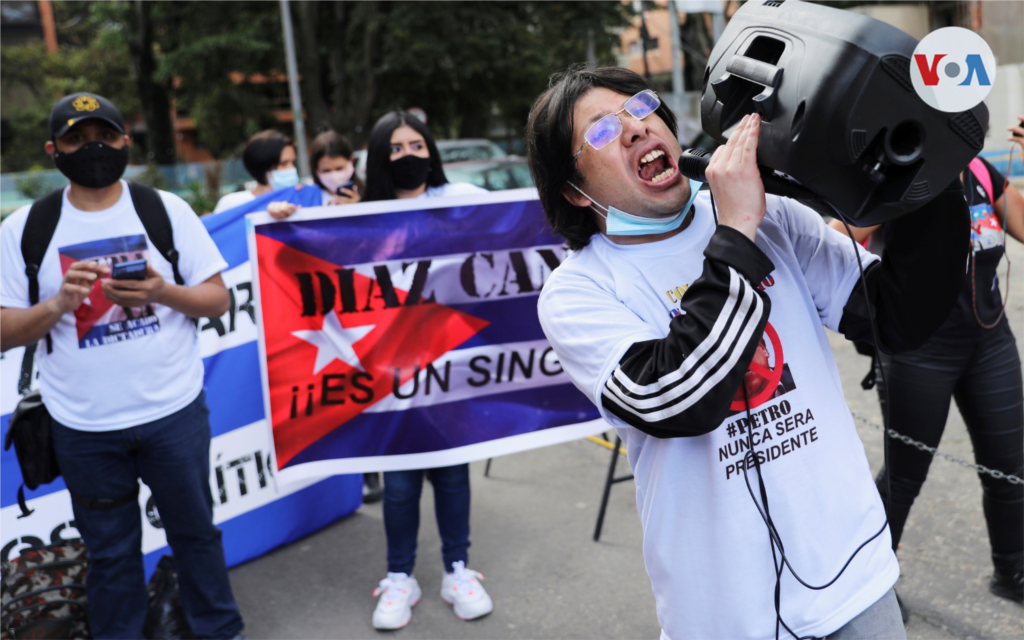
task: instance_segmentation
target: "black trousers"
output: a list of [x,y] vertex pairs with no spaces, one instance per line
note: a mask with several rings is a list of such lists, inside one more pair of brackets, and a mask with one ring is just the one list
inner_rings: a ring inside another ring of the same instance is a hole
[[[958,328],[945,326],[918,351],[890,356],[881,355],[879,359],[889,386],[889,425],[898,432],[937,448],[945,427],[951,398],[955,399],[970,435],[977,464],[1024,478],[1024,391],[1020,358],[1013,335],[1005,319],[995,329],[985,331],[976,325]],[[891,497],[888,516],[895,550],[912,505],[926,479],[932,455],[888,437],[888,469],[883,469],[876,483],[884,501],[888,474]],[[983,491],[983,507],[993,553],[1017,553],[1024,550],[1024,486],[979,473]],[[879,395],[884,407],[886,396],[882,384],[882,377],[878,375]]]

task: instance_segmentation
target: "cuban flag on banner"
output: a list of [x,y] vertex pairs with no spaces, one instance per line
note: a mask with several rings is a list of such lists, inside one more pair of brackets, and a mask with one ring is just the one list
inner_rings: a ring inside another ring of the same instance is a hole
[[249,216],[249,250],[259,278],[255,285],[262,334],[264,399],[273,439],[279,480],[286,483],[336,473],[448,466],[584,437],[607,429],[593,404],[571,384],[541,329],[536,310],[538,293],[566,254],[562,240],[550,232],[534,189],[441,198],[426,198],[304,209],[283,223],[264,213]]
[[[266,194],[243,206],[202,218],[229,267],[222,275],[231,297],[230,309],[220,318],[200,318],[198,327],[205,374],[204,382],[212,432],[210,478],[214,501],[214,520],[223,531],[224,550],[229,567],[244,562],[304,536],[356,510],[362,503],[362,477],[353,475],[310,477],[287,486],[275,484],[276,465],[263,409],[254,294],[246,244],[245,215],[265,209],[271,201],[287,201],[307,207],[319,206],[323,200],[318,187],[290,188]],[[78,537],[69,495],[62,478],[25,494],[30,508],[35,510],[30,516],[18,519],[17,490],[21,483],[20,471],[13,448],[2,452],[0,504],[0,561],[15,557],[26,548],[46,545]],[[148,575],[163,555],[170,553],[159,514],[147,486],[139,487],[143,526],[143,552]],[[18,385],[23,349],[19,348],[3,353],[0,362],[0,424],[6,437],[10,416],[20,398]],[[21,391],[37,387],[36,372],[32,373]]]

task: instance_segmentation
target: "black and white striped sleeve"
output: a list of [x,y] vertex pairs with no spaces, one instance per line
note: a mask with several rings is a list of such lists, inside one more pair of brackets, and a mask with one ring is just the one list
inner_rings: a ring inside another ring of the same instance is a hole
[[602,404],[606,410],[641,431],[660,438],[695,436],[711,432],[722,422],[753,358],[770,313],[770,299],[755,286],[774,269],[773,263],[750,239],[732,228],[719,226],[704,252],[705,259],[701,276],[689,287],[680,305],[682,314],[673,318],[667,337],[634,343],[623,356],[602,389]]

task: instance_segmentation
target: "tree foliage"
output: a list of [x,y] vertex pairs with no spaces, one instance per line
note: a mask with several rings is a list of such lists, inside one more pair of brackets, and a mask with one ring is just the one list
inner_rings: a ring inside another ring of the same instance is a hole
[[[368,2],[354,8],[346,21],[330,21],[323,13],[318,43],[347,52],[340,75],[335,68],[331,84],[344,87],[343,95],[324,95],[336,115],[333,125],[358,137],[387,109],[417,106],[425,110],[438,137],[477,137],[487,135],[495,117],[511,129],[521,131],[531,103],[545,87],[550,74],[575,62],[585,62],[588,29],[601,63],[612,65],[617,36],[610,30],[626,24],[623,5],[613,2]],[[374,95],[371,108],[362,110],[345,107],[358,101],[367,91]],[[369,33],[377,33],[372,42],[366,42]]]
[[138,102],[131,77],[129,60],[121,31],[123,27],[87,2],[55,2],[55,21],[62,32],[66,26],[70,36],[62,41],[60,53],[48,55],[42,41],[16,46],[0,46],[0,78],[5,90],[20,90],[27,98],[21,106],[0,105],[3,117],[14,132],[11,141],[2,148],[2,168],[4,172],[21,170],[33,166],[52,167],[52,163],[42,147],[49,138],[48,115],[54,103],[62,96],[79,91],[87,91],[110,97],[127,115],[138,110]]
[[[417,106],[425,110],[437,137],[486,137],[500,130],[509,138],[521,136],[529,108],[553,72],[586,60],[589,41],[598,63],[613,64],[618,29],[627,25],[626,6],[620,2],[368,2],[291,2],[308,132],[331,127],[363,143],[375,119],[390,109]],[[129,116],[140,112],[153,119],[154,89],[165,89],[179,116],[194,120],[198,143],[219,158],[239,153],[249,135],[269,126],[289,130],[274,114],[289,105],[279,2],[155,2],[145,7],[152,32],[140,32],[137,4],[124,2],[54,2],[60,52],[48,56],[42,43],[2,47],[2,81],[27,86],[36,104],[25,110],[3,109],[3,116],[15,131],[14,141],[3,149],[3,171],[16,170],[47,161],[40,147],[47,137],[45,118],[55,99],[72,91],[89,90],[109,97]],[[153,69],[146,73],[139,50],[152,53]]]
[[156,26],[155,43],[162,55],[157,73],[159,78],[177,84],[174,94],[177,110],[196,121],[197,143],[211,150],[216,158],[239,150],[249,136],[275,123],[273,110],[280,107],[275,97],[288,95],[285,83],[258,81],[274,74],[281,74],[285,68],[279,2],[159,2],[153,11],[153,21]]

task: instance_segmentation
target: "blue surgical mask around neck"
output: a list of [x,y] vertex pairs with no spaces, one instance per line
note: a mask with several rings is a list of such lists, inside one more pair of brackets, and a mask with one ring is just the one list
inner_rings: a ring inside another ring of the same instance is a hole
[[618,236],[635,236],[660,234],[675,230],[681,226],[703,183],[690,179],[691,195],[687,203],[676,215],[666,218],[654,218],[637,216],[623,211],[614,207],[605,207],[570,182],[571,186],[589,199],[596,208],[604,209],[607,213],[596,212],[606,219],[606,234]]
[[293,187],[299,184],[299,177],[297,169],[293,167],[292,168],[276,170],[272,171],[267,174],[269,183],[272,189],[277,190],[289,187]]

